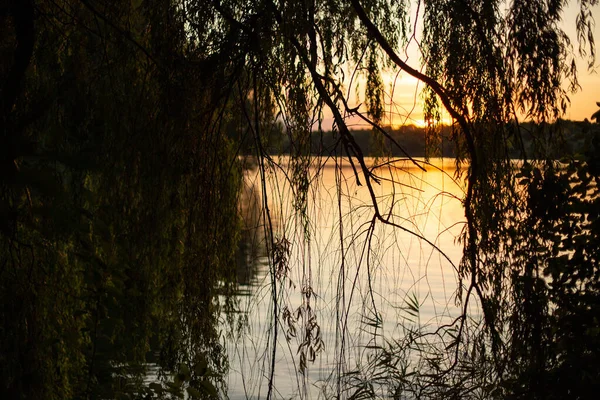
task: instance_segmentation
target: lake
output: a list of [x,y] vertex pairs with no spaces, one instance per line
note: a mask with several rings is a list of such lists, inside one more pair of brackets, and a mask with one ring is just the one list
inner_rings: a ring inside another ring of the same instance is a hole
[[[360,371],[377,349],[388,341],[401,338],[406,326],[420,326],[426,329],[434,329],[460,315],[455,300],[458,282],[456,269],[462,256],[462,246],[459,240],[465,221],[461,200],[464,196],[465,181],[457,177],[454,159],[437,159],[426,165],[423,159],[418,160],[426,172],[406,160],[398,160],[373,170],[381,180],[372,186],[383,218],[398,226],[390,226],[378,221],[373,224],[372,198],[361,176],[359,187],[351,163],[341,159],[312,158],[308,175],[296,174],[289,158],[278,158],[277,167],[267,166],[264,177],[256,167],[246,170],[240,208],[245,224],[238,256],[239,294],[237,298],[237,312],[229,315],[222,323],[223,341],[229,357],[228,394],[231,399],[266,398],[274,355],[273,398],[330,398],[344,391],[353,374]],[[305,203],[295,204],[296,194],[289,181],[311,182]],[[280,256],[275,278],[269,268],[267,254],[272,253],[270,231],[275,243],[279,243]],[[272,230],[264,224],[265,203],[268,207]],[[276,346],[274,350],[274,312],[278,315]],[[368,158],[367,164],[372,167],[376,161]]]

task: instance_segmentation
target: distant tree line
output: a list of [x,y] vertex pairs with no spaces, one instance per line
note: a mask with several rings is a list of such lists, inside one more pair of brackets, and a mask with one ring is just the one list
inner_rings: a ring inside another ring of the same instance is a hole
[[[521,131],[521,137],[519,141],[512,141],[509,146],[508,153],[511,158],[518,159],[525,153],[535,157],[543,154],[558,159],[571,156],[582,158],[584,154],[590,147],[594,138],[597,133],[592,122],[587,119],[583,121],[573,121],[560,119],[554,123],[544,124],[539,124],[532,122],[521,122],[519,126]],[[452,137],[453,127],[439,124],[437,144],[428,143],[427,133],[430,128],[410,125],[394,128],[382,127],[391,137],[376,142],[376,133],[371,129],[352,129],[351,133],[365,155],[371,156],[386,155],[397,157],[406,155],[396,144],[400,145],[405,152],[414,157],[457,157],[457,150]],[[311,131],[310,148],[311,155],[320,156],[327,156],[336,150],[340,139],[333,131]],[[290,139],[281,125],[275,124],[270,136],[265,138],[263,144],[266,151],[271,154],[290,154],[292,150]],[[558,147],[547,142],[544,152],[540,148],[541,143],[537,141],[539,131],[551,130],[561,143]],[[255,142],[251,138],[247,138],[242,144],[241,153],[248,155],[256,154]]]

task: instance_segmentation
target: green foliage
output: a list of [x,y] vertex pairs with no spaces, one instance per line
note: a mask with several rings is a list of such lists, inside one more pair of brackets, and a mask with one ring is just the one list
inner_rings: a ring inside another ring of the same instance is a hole
[[598,147],[600,143],[596,137],[584,161],[571,161],[564,165],[548,165],[541,168],[526,166],[521,175],[520,184],[528,188],[526,216],[515,232],[514,242],[517,247],[511,277],[515,307],[510,311],[511,327],[511,345],[510,362],[507,373],[510,377],[508,391],[513,397],[542,398],[585,398],[588,389],[597,385],[600,369],[598,320],[595,313],[600,297],[598,257],[600,249],[600,235],[598,220],[599,194],[597,185],[600,178]]
[[[214,111],[224,106],[210,68],[203,70],[193,63],[205,61],[204,49],[187,41],[184,18],[173,2],[125,2],[117,6],[75,1],[60,3],[41,1],[35,2],[35,48],[13,107],[3,116],[0,203],[2,218],[0,237],[0,392],[3,398],[140,398],[149,393],[160,394],[147,385],[147,377],[166,383],[165,393],[182,396],[184,389],[193,397],[217,398],[227,366],[219,341],[217,285],[228,291],[234,286],[234,256],[237,243],[237,202],[240,180],[233,144],[220,130],[229,116]],[[177,373],[177,364],[203,365],[203,372]],[[2,37],[3,48],[9,48],[20,39],[10,35]],[[2,59],[2,71],[11,70],[13,56]],[[20,15],[2,14],[2,22],[17,21]],[[148,369],[149,362],[158,367],[158,373]]]
[[[360,1],[193,1],[23,0],[0,5],[0,124],[0,394],[8,398],[62,398],[219,397],[227,367],[217,328],[221,293],[230,293],[235,282],[233,263],[238,236],[237,203],[241,177],[236,151],[255,151],[263,175],[269,150],[279,145],[283,132],[288,136],[294,209],[300,218],[304,241],[310,242],[308,212],[313,127],[320,127],[326,107],[334,115],[332,154],[351,156],[357,181],[366,186],[372,198],[373,222],[387,223],[372,185],[379,181],[364,162],[365,146],[347,128],[344,118],[354,114],[373,126],[377,148],[383,152],[395,136],[378,126],[384,118],[382,69],[400,68],[426,84],[427,152],[448,136],[456,143],[457,166],[468,160],[463,259],[457,301],[465,307],[460,319],[433,332],[407,326],[405,341],[378,347],[379,354],[358,375],[354,398],[375,397],[379,385],[390,385],[392,397],[408,392],[417,397],[580,397],[598,381],[598,320],[593,311],[598,303],[598,146],[596,133],[576,138],[591,150],[562,167],[553,160],[564,141],[548,122],[562,115],[569,101],[562,82],[577,88],[571,41],[558,26],[567,0],[514,1],[506,6],[502,1],[440,0],[423,2],[422,52],[425,75],[402,61],[395,51],[410,41],[409,1]],[[324,347],[312,305],[310,279],[305,278],[301,307],[277,315],[288,324],[288,335],[300,330],[300,371]],[[272,295],[278,305],[277,290],[287,274],[290,246],[285,238],[271,243]],[[591,65],[595,59],[591,9],[598,0],[581,1],[576,24],[582,52],[589,47]],[[349,105],[343,79],[350,69],[366,78],[366,114]],[[538,123],[528,143],[516,118],[520,111]],[[456,121],[449,136],[438,124],[442,104]],[[511,156],[536,158],[540,163],[526,163],[517,175]],[[468,305],[475,297],[483,314],[482,320],[470,318]],[[158,379],[146,383],[148,362],[158,367]],[[406,361],[408,350],[417,352],[419,360],[412,370]],[[364,318],[375,331],[381,322],[377,314]],[[418,300],[406,304],[410,316],[418,317]]]

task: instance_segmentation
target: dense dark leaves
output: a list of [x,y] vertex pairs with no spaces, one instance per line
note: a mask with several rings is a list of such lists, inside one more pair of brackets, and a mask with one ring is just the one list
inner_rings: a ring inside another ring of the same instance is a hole
[[[29,65],[21,65],[19,46],[31,44],[22,38],[21,9],[0,15],[3,32],[1,74],[6,111],[2,116],[0,202],[0,393],[3,398],[128,398],[169,394],[216,398],[227,365],[219,341],[216,321],[220,306],[215,292],[218,281],[225,290],[232,285],[237,232],[237,201],[240,177],[231,143],[221,129],[231,116],[215,110],[225,108],[221,86],[215,86],[214,68],[220,71],[219,80],[227,80],[231,73],[187,40],[184,15],[172,2],[130,2],[38,1],[22,3],[35,6],[35,42]],[[212,62],[213,70],[197,69],[196,63]],[[148,387],[148,382],[161,378],[165,383]],[[149,376],[148,362],[157,366]],[[9,86],[18,83],[14,97]],[[174,374],[185,366],[188,372]]]
[[569,162],[565,165],[554,163],[540,167],[524,166],[520,184],[527,188],[526,196],[527,202],[519,224],[512,267],[512,292],[514,308],[509,311],[511,320],[511,338],[510,355],[507,359],[507,396],[521,398],[588,398],[588,391],[597,386],[600,375],[600,340],[596,310],[600,301],[600,227],[599,220],[600,198],[597,185],[600,179],[596,166],[598,162],[597,139],[596,137],[584,160]]
[[[468,160],[465,247],[458,298],[465,314],[435,335],[437,339],[418,348],[422,368],[414,381],[396,360],[407,355],[396,347],[381,352],[394,372],[381,380],[395,384],[394,397],[406,386],[417,396],[460,397],[472,394],[546,398],[581,397],[598,382],[598,292],[599,212],[597,139],[592,140],[584,160],[561,165],[552,160],[560,138],[544,123],[564,113],[568,100],[563,81],[577,87],[570,40],[558,26],[566,0],[511,1],[506,10],[503,1],[441,0],[423,2],[424,32],[420,46],[425,64],[425,75],[402,61],[395,52],[410,41],[409,1],[359,1],[172,1],[10,0],[0,6],[0,305],[0,391],[7,398],[118,398],[160,396],[218,397],[226,367],[216,328],[219,307],[216,286],[230,287],[237,228],[236,207],[240,178],[235,149],[257,153],[262,173],[267,154],[283,132],[288,136],[294,208],[303,223],[305,240],[309,241],[307,206],[312,181],[308,178],[313,127],[320,127],[325,106],[335,115],[333,153],[354,156],[356,178],[370,189],[376,218],[386,223],[371,185],[377,180],[364,164],[363,151],[343,120],[361,111],[350,106],[343,86],[349,65],[366,79],[364,120],[372,120],[383,148],[387,131],[376,128],[384,116],[381,68],[394,64],[427,84],[425,113],[432,124],[426,142],[438,144],[443,130],[436,129],[440,100],[458,123],[451,128],[458,161]],[[296,322],[302,320],[304,339],[298,352],[301,369],[323,349],[319,326],[311,305],[310,280],[301,283],[302,306],[282,313],[290,337],[296,334]],[[581,1],[576,23],[582,51],[589,47],[591,63],[595,55],[590,9],[598,0]],[[277,305],[277,280],[287,276],[289,247],[283,238],[273,249],[272,294]],[[527,149],[517,110],[538,121]],[[144,382],[146,363],[158,364],[162,382]],[[511,156],[533,156],[540,161],[525,165],[517,176]],[[474,298],[483,313],[483,323],[467,317]],[[368,381],[355,397],[375,395]],[[420,331],[407,334],[408,345],[416,343]],[[377,315],[368,322],[377,327]]]

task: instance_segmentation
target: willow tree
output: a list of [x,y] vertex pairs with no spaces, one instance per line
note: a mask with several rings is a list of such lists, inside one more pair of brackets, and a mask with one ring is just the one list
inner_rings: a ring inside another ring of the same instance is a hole
[[[8,1],[0,6],[1,46],[0,77],[2,86],[0,201],[0,360],[0,391],[2,398],[119,398],[191,394],[215,398],[227,365],[220,347],[216,322],[222,305],[216,297],[233,284],[233,268],[238,225],[236,209],[240,177],[233,144],[223,129],[232,118],[218,82],[231,73],[225,63],[205,57],[203,46],[188,39],[183,15],[171,1],[156,2]],[[148,362],[157,367],[149,373]],[[148,376],[156,379],[149,387]]]
[[[198,27],[198,39],[209,38],[209,48],[231,43],[211,34],[220,29],[237,35],[236,43],[243,48],[248,79],[241,86],[252,93],[251,105],[242,105],[249,130],[255,135],[262,173],[271,167],[261,144],[263,106],[277,105],[292,145],[290,182],[295,189],[294,205],[300,217],[306,219],[310,135],[315,125],[320,129],[325,110],[333,115],[332,131],[339,139],[333,153],[345,154],[354,168],[357,182],[369,188],[374,224],[392,224],[372,189],[380,177],[365,162],[364,154],[344,121],[354,115],[373,127],[374,135],[397,145],[381,124],[384,116],[382,70],[398,69],[425,84],[426,118],[439,120],[440,110],[446,110],[451,118],[458,165],[469,163],[464,172],[468,187],[463,202],[467,224],[462,236],[464,256],[460,266],[461,285],[457,298],[464,311],[451,325],[436,331],[441,343],[438,365],[415,375],[422,395],[463,397],[476,390],[483,396],[562,396],[577,393],[577,386],[589,388],[598,378],[598,358],[593,346],[569,350],[564,344],[586,339],[596,341],[597,321],[587,314],[596,298],[598,271],[595,250],[595,215],[585,196],[595,200],[593,152],[586,164],[572,159],[566,172],[553,161],[561,144],[560,133],[548,126],[565,112],[569,94],[578,89],[575,59],[584,55],[592,66],[595,60],[592,9],[598,1],[581,1],[576,21],[578,42],[575,46],[560,26],[568,1],[478,1],[462,0],[416,1],[313,1],[294,2],[266,0],[253,2],[237,1],[190,2],[184,5],[191,21],[209,12],[218,28]],[[343,86],[345,74],[353,69],[365,75],[364,107],[355,107]],[[285,266],[288,241],[272,240],[272,300],[277,304],[277,280]],[[523,116],[538,123],[533,135],[535,146],[526,153],[519,119]],[[411,41],[419,44],[422,62],[405,63],[400,53]],[[471,323],[468,312],[470,303],[478,303],[484,317],[481,325]],[[567,334],[570,324],[589,318],[585,330]],[[525,162],[522,172],[508,157],[516,149]],[[585,375],[574,381],[555,377],[576,375],[580,365],[587,365]],[[422,32],[415,32],[417,24],[409,19],[411,6],[422,25]],[[566,182],[576,183],[579,192],[573,192]],[[273,309],[275,319],[281,318],[276,304]],[[429,134],[435,143],[435,128]],[[275,322],[273,340],[278,340]]]
[[[409,376],[387,378],[393,394],[409,390],[421,396],[446,397],[571,394],[596,382],[598,375],[597,346],[568,347],[585,339],[597,341],[597,323],[589,309],[597,297],[595,201],[593,182],[598,176],[593,152],[585,164],[571,159],[570,169],[559,169],[552,157],[561,137],[546,126],[562,114],[577,83],[573,60],[579,52],[594,64],[593,20],[591,10],[598,0],[581,0],[577,25],[579,45],[576,49],[559,25],[567,0],[511,1],[438,0],[421,2],[369,0],[278,1],[263,0],[127,2],[14,0],[2,6],[2,101],[2,253],[2,355],[2,383],[10,394],[54,398],[177,393],[191,380],[190,395],[217,396],[206,368],[222,371],[214,327],[216,286],[225,277],[235,243],[236,141],[251,136],[263,177],[277,167],[267,152],[266,141],[281,120],[292,145],[289,178],[295,192],[293,203],[301,238],[310,241],[309,194],[313,181],[309,173],[311,132],[331,112],[336,146],[326,151],[349,159],[357,182],[371,193],[372,228],[383,223],[401,229],[374,193],[379,179],[344,121],[353,115],[372,127],[376,141],[399,147],[384,127],[383,71],[400,70],[425,84],[426,118],[435,120],[443,109],[450,113],[457,158],[466,178],[464,249],[457,300],[464,311],[452,324],[439,328],[429,350],[439,362]],[[269,243],[273,307],[272,344],[277,342],[281,323],[290,322],[279,293],[289,261],[289,238],[271,236]],[[176,382],[149,390],[131,367],[143,363],[154,339],[167,374],[183,364]],[[311,286],[303,285],[302,335],[310,340],[298,350],[305,363],[321,350],[317,316],[310,311]],[[343,78],[352,70],[364,75],[364,108],[351,103]],[[518,118],[522,114],[540,123],[533,154],[525,154]],[[410,42],[418,44],[422,62],[407,62],[399,55]],[[521,172],[509,161],[508,153],[516,147],[527,162]],[[580,381],[554,379],[572,373],[585,361],[588,369]],[[273,344],[267,397],[272,397],[277,346]],[[482,324],[472,322],[468,307],[477,302],[483,313]],[[428,138],[434,144],[439,133],[433,125]],[[394,369],[393,356],[378,365]],[[553,382],[563,391],[543,392]],[[585,328],[572,334],[568,328],[576,323]],[[130,384],[132,373],[139,379],[134,389]],[[436,249],[429,238],[413,233]]]

